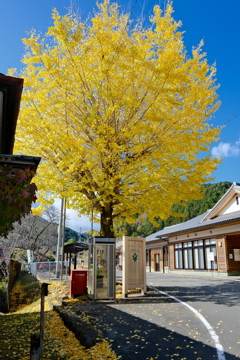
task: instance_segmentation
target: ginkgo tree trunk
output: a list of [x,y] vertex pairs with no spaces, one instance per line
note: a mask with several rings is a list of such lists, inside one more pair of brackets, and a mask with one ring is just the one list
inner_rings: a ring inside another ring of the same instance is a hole
[[139,21],[133,22],[127,14],[122,14],[118,5],[107,0],[98,5],[98,10],[89,21],[84,23],[71,13],[61,17],[55,9],[52,14],[53,24],[43,38],[33,32],[24,41],[27,49],[23,59],[24,67],[21,75],[26,80],[16,137],[15,151],[43,157],[36,179],[39,191],[38,199],[45,204],[57,197],[66,197],[69,206],[76,209],[80,215],[89,215],[93,205],[95,214],[100,216],[101,227],[100,234],[106,236],[114,236],[113,221],[120,216],[129,220],[137,213],[145,213],[152,221],[158,216],[163,218],[170,215],[172,204],[180,201],[199,198],[202,184],[207,181],[217,165],[217,160],[203,154],[218,137],[219,129],[211,127],[208,121],[219,106],[214,65],[208,65],[206,55],[202,51],[202,44],[192,50],[190,55],[185,51],[182,33],[179,29],[181,24],[172,18],[173,9],[170,2],[163,11],[156,5],[148,24],[144,27]]

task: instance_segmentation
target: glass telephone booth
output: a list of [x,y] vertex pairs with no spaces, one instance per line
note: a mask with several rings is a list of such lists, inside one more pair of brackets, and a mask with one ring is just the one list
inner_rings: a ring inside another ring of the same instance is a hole
[[115,238],[109,238],[98,236],[96,236],[89,239],[89,250],[88,289],[88,297],[94,300],[99,299],[115,299],[116,285],[116,279],[115,260],[116,256],[115,243]]

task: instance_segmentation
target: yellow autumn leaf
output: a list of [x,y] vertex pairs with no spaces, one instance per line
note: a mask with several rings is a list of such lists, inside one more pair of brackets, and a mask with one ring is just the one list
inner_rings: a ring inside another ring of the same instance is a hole
[[114,236],[113,221],[123,216],[128,220],[133,220],[135,214],[144,211],[154,225],[156,217],[165,218],[172,214],[172,203],[190,199],[198,199],[201,195],[201,188],[220,162],[203,153],[209,150],[212,142],[217,140],[220,130],[213,127],[207,122],[218,108],[215,65],[208,65],[202,42],[187,55],[180,27],[181,23],[174,20],[172,3],[168,2],[164,11],[158,6],[154,6],[151,27],[130,26],[131,20],[128,14],[121,13],[118,4],[105,0],[97,5],[98,9],[89,21],[84,23],[71,13],[62,16],[54,9],[52,16],[53,24],[43,38],[34,31],[24,40],[27,51],[23,59],[24,68],[20,75],[24,78],[25,85],[16,132],[15,152],[43,157],[35,181],[39,189],[38,200],[41,204],[48,205],[56,198],[66,198],[70,207],[75,209],[81,215],[89,215],[93,206],[95,221],[101,220],[100,235]]

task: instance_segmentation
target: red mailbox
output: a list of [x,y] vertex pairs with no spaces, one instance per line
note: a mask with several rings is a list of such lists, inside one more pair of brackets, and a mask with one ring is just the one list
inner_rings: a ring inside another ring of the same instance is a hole
[[87,288],[87,278],[88,270],[84,269],[73,269],[71,270],[70,285],[70,295],[80,295],[85,293]]

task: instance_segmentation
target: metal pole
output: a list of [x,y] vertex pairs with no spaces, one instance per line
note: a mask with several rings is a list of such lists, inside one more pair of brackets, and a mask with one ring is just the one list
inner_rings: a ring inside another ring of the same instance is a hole
[[42,283],[41,290],[41,302],[40,319],[40,357],[42,356],[43,352],[43,347],[44,331],[44,286]]
[[42,283],[41,288],[41,301],[40,318],[40,346],[39,353],[40,357],[38,358],[41,358],[43,354],[43,350],[44,336],[44,297],[48,295],[48,285],[50,285],[46,283]]
[[58,237],[57,246],[56,261],[56,277],[57,275],[59,270],[58,270],[59,268],[58,263],[59,265],[60,249],[60,228],[61,228],[59,223],[58,228]]
[[93,213],[94,203],[94,199],[92,196],[92,216],[91,229],[91,234],[93,237]]
[[63,273],[64,257],[64,248],[65,232],[66,215],[66,199],[63,199],[63,214],[62,231],[62,261],[61,266],[62,264],[61,269],[61,282],[63,279]]
[[58,238],[57,255],[56,272],[56,277],[59,278],[59,272],[60,256],[61,252],[60,249],[62,242],[62,229],[63,217],[63,213],[64,199],[61,199],[60,216],[58,231]]

